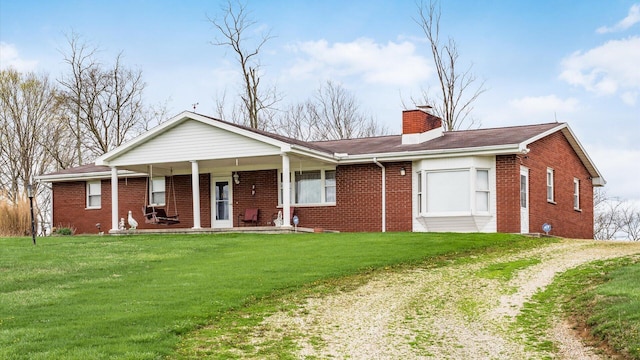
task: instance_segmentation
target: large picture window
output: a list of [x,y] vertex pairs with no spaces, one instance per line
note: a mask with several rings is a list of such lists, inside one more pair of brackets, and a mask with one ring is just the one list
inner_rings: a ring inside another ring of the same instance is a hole
[[[306,170],[304,171],[295,171],[290,174],[291,184],[291,195],[292,203],[297,205],[312,204],[334,204],[336,201],[336,170]],[[279,204],[282,204],[283,194],[283,176],[281,172],[279,175]]]
[[294,202],[297,204],[305,204],[320,203],[322,194],[322,180],[321,171],[315,171],[295,172],[295,198]]
[[433,213],[470,211],[470,204],[469,187],[470,181],[469,170],[462,170],[459,171],[427,172],[427,212]]
[[86,183],[87,187],[86,188],[87,199],[86,200],[86,208],[101,208],[101,181],[91,181]]
[[468,168],[462,169],[435,171],[420,171],[417,175],[417,193],[418,213],[425,215],[441,215],[486,214],[491,211],[491,186],[489,169],[480,169]]

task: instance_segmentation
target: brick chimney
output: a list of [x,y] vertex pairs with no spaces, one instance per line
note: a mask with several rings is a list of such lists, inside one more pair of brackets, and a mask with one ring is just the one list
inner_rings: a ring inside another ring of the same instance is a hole
[[425,142],[434,139],[443,135],[442,120],[428,111],[432,107],[425,106],[423,107],[419,106],[418,109],[412,110],[404,110],[402,114],[403,125],[402,126],[402,144],[416,144]]
[[414,110],[404,110],[402,114],[402,134],[416,134],[423,133],[430,130],[438,128],[442,126],[442,120],[438,117],[433,115],[422,109],[416,109]]

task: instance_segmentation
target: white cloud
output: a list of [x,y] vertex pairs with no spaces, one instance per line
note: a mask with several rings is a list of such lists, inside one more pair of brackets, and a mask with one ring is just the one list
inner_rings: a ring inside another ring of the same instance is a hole
[[561,99],[555,95],[546,95],[548,96],[529,97],[525,97],[518,99],[511,100],[509,103],[511,107],[519,111],[528,114],[547,114],[559,112],[562,113],[571,113],[577,111],[580,102],[574,98]]
[[630,9],[627,16],[612,27],[603,26],[597,29],[596,32],[601,34],[615,32],[623,31],[627,29],[640,22],[640,4],[633,4]]
[[18,51],[15,45],[6,43],[4,42],[0,42],[0,69],[14,68],[16,70],[22,72],[33,71],[36,67],[38,62],[31,60],[25,60],[20,58]]
[[640,159],[640,150],[636,149],[624,149],[611,146],[606,147],[598,146],[587,146],[590,156],[601,173],[607,182],[605,189],[610,196],[617,196],[623,199],[640,201],[640,192],[637,184],[637,180],[640,175],[640,169],[636,166],[630,166],[630,164],[637,164]]
[[587,90],[600,95],[613,95],[619,92],[635,92],[640,90],[640,70],[638,66],[640,62],[640,36],[633,36],[628,38],[619,40],[613,40],[586,52],[576,52],[561,61],[561,65],[563,69],[560,75],[560,79],[564,80],[570,84],[583,87]]
[[351,76],[360,76],[366,83],[373,84],[408,86],[415,85],[429,78],[433,71],[426,57],[418,55],[414,44],[408,41],[379,44],[370,39],[361,38],[351,42],[330,44],[325,40],[303,42],[295,45],[289,49],[302,55],[289,71],[289,75],[298,78],[307,78],[314,77],[331,78]]
[[638,94],[640,94],[636,91],[627,91],[629,92],[624,92],[621,96],[621,98],[625,104],[629,105],[630,106],[635,106],[637,102]]

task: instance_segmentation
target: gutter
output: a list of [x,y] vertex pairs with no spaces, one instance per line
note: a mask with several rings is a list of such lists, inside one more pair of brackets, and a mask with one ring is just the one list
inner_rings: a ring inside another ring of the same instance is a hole
[[[73,181],[84,181],[90,179],[107,179],[111,178],[111,172],[91,172],[89,173],[78,173],[55,175],[42,175],[33,177],[39,182],[50,183],[56,182]],[[145,173],[134,172],[126,170],[118,170],[118,178],[135,177],[146,177],[149,175]]]
[[366,162],[369,160],[378,158],[387,161],[407,161],[420,160],[428,158],[440,158],[466,156],[480,156],[495,155],[516,154],[522,151],[520,144],[510,144],[508,145],[492,146],[484,147],[466,148],[435,150],[407,151],[390,153],[360,154],[352,155],[342,153],[335,153],[334,157],[338,159],[338,164],[349,164]]
[[381,163],[376,160],[378,159],[374,157],[372,161],[382,169],[382,233],[386,232],[386,177],[386,168]]

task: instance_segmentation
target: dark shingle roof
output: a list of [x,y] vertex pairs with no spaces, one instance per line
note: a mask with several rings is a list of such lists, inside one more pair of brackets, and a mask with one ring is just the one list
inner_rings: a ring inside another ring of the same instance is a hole
[[62,175],[83,174],[90,173],[109,172],[111,171],[110,167],[106,166],[100,166],[93,164],[88,164],[60,170],[52,173],[48,173],[47,176],[58,175]]
[[351,155],[373,154],[411,151],[460,149],[517,144],[534,137],[559,125],[558,123],[542,124],[459,131],[444,132],[443,136],[418,144],[402,145],[402,135],[397,135],[355,139],[312,142],[310,144],[329,150],[334,153],[347,153]]
[[517,144],[560,125],[560,123],[551,123],[493,128],[469,130],[464,130],[445,132],[443,136],[423,143],[406,145],[402,145],[402,135],[395,135],[352,139],[308,142],[237,124],[199,114],[210,119],[224,123],[290,144],[297,145],[331,154],[336,153],[346,153],[352,155],[359,155],[426,150],[440,150],[461,149]]
[[[308,142],[228,122],[204,115],[198,114],[212,120],[217,121],[289,144],[327,153],[331,155],[335,153],[345,153],[351,155],[359,155],[421,151],[438,150],[469,149],[505,145],[516,145],[541,134],[560,125],[559,123],[553,123],[470,130],[444,132],[442,136],[417,144],[402,144],[402,135],[395,135],[353,139]],[[110,168],[106,166],[100,166],[93,164],[87,164],[47,174],[47,176],[68,176],[77,174],[100,173],[110,172]]]

